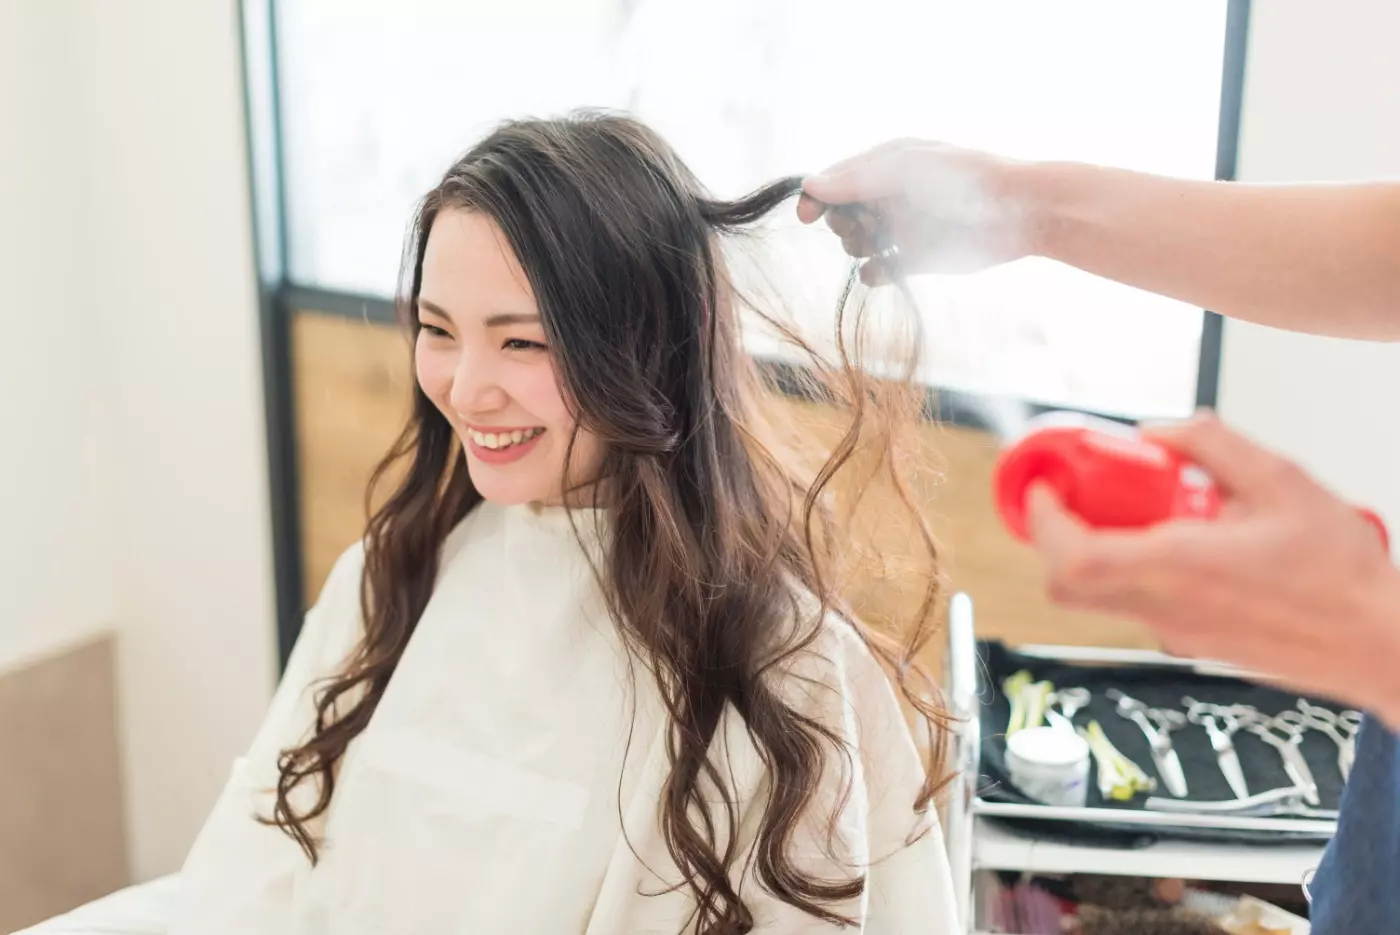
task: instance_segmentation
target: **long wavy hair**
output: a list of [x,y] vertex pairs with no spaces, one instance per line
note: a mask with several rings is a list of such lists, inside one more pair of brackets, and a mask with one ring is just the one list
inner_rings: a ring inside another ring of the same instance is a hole
[[[757,881],[779,899],[819,919],[848,923],[830,905],[860,894],[865,879],[817,879],[798,870],[792,840],[826,769],[843,769],[849,787],[852,754],[827,727],[785,702],[774,673],[811,644],[829,611],[844,615],[883,664],[926,730],[927,781],[910,817],[929,807],[943,781],[945,715],[936,691],[914,661],[936,627],[940,591],[935,540],[921,519],[918,524],[925,594],[914,614],[878,632],[854,619],[844,582],[849,556],[828,488],[850,462],[865,480],[884,470],[911,516],[920,514],[900,466],[900,428],[920,418],[924,396],[908,379],[872,378],[859,360],[866,323],[848,318],[853,278],[839,302],[835,360],[822,357],[774,315],[768,322],[808,352],[823,402],[848,416],[842,435],[806,473],[780,454],[762,425],[770,386],[741,343],[740,314],[746,303],[724,263],[723,249],[801,191],[799,178],[781,179],[732,202],[711,197],[658,134],[625,116],[587,111],[561,119],[513,121],[499,127],[456,162],[421,202],[406,250],[399,311],[413,339],[425,247],[435,220],[444,209],[480,211],[498,224],[533,288],[562,388],[584,426],[603,441],[608,535],[596,568],[600,588],[626,643],[654,680],[669,717],[669,773],[657,816],[667,845],[695,902],[696,931],[710,935],[748,932],[754,921],[732,882],[739,818],[734,800],[716,807],[708,790],[727,787],[710,751],[726,705],[738,710],[767,769],[767,797],[752,860]],[[408,425],[373,477],[372,489],[389,477],[397,484],[368,522],[362,590],[363,638],[342,672],[319,688],[311,738],[281,756],[274,822],[298,842],[314,865],[319,843],[307,824],[329,808],[345,748],[367,727],[432,593],[444,538],[479,503],[455,431],[418,387]],[[316,792],[298,812],[290,793],[308,781]]]

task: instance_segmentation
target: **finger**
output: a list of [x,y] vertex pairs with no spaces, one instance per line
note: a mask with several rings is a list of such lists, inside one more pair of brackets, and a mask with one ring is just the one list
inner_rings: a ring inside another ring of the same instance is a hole
[[803,191],[828,205],[848,204],[893,196],[900,193],[901,180],[898,168],[897,152],[877,149],[857,156],[829,168],[818,175],[806,177],[803,182]]
[[1026,497],[1026,510],[1027,528],[1031,541],[1040,551],[1050,553],[1061,553],[1079,548],[1088,534],[1088,527],[1068,510],[1053,489],[1042,483],[1034,483],[1028,489]]
[[1298,678],[1308,679],[1309,672],[1279,672],[1278,667],[1280,640],[1274,633],[1254,633],[1234,627],[1200,626],[1188,615],[1165,613],[1140,619],[1169,653],[1180,657],[1217,662],[1239,667],[1249,673],[1251,681],[1258,681],[1292,689],[1305,688],[1319,691],[1318,684],[1300,685]]
[[883,251],[879,243],[873,239],[868,241],[843,242],[843,246],[851,256],[858,258],[870,257],[861,267],[861,280],[868,285],[881,285],[891,283],[919,272],[920,258],[899,251],[887,252]]
[[879,286],[886,285],[893,281],[893,271],[888,261],[879,257],[874,257],[861,264],[859,271],[860,282],[868,286]]
[[842,174],[853,166],[876,159],[881,158],[891,147],[894,141],[887,141],[847,157],[829,165],[819,172],[803,178],[804,189],[811,180],[819,180]]
[[876,238],[873,234],[862,230],[856,230],[841,238],[843,248],[851,257],[862,258],[872,256],[878,252]]
[[817,199],[803,192],[799,198],[796,209],[799,220],[804,224],[811,224],[821,218],[826,211],[826,205]]
[[839,237],[845,238],[865,229],[867,226],[864,218],[860,213],[846,209],[843,205],[827,210],[826,215],[828,227]]
[[1046,560],[1048,592],[1053,602],[1083,609],[1126,614],[1145,614],[1159,605],[1166,573],[1162,536],[1153,532],[1141,533],[1102,532],[1091,529],[1069,511],[1050,488],[1037,484],[1028,491],[1027,514],[1029,532],[1033,544]]
[[1144,429],[1144,435],[1160,442],[1198,464],[1228,492],[1248,502],[1290,495],[1304,479],[1303,472],[1288,460],[1232,430],[1212,414],[1204,413],[1181,424]]

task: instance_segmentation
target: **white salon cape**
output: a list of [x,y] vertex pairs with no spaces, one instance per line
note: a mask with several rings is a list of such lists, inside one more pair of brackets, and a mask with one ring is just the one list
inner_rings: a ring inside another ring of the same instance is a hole
[[[669,855],[658,822],[659,792],[666,777],[665,728],[651,675],[638,664],[633,678],[615,628],[604,613],[588,562],[565,511],[483,504],[468,515],[445,543],[437,587],[368,727],[346,750],[328,812],[310,825],[323,844],[316,868],[287,834],[254,819],[271,815],[279,751],[297,744],[310,732],[314,683],[335,673],[360,636],[363,550],[351,549],[338,562],[305,624],[271,709],[246,756],[238,760],[183,869],[174,935],[536,935],[689,935],[693,903]],[[950,872],[936,818],[913,813],[921,766],[889,681],[848,625],[833,619],[797,670],[835,690],[822,690],[796,678],[783,690],[845,738],[854,752],[853,790],[837,824],[836,851],[850,866],[835,866],[823,855],[828,807],[798,831],[799,865],[826,879],[850,879],[853,867],[869,867],[865,896],[833,908],[862,922],[859,930],[823,923],[778,901],[749,876],[735,877],[762,933],[864,932],[873,935],[950,935],[957,930]],[[730,709],[711,753],[737,783],[741,845],[745,854],[762,811],[763,770],[738,715]],[[831,806],[841,783],[825,782],[819,802]],[[573,514],[587,538],[591,514]],[[928,832],[905,847],[917,828]]]

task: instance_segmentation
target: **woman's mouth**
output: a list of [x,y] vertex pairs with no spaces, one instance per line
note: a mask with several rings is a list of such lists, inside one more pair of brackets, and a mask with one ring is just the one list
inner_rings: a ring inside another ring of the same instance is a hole
[[527,454],[533,448],[545,429],[540,427],[495,430],[479,429],[467,426],[465,432],[471,454],[483,462],[499,464],[515,461]]

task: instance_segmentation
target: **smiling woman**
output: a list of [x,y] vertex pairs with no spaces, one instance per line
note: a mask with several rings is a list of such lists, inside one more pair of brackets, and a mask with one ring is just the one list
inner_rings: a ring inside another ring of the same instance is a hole
[[[177,932],[344,933],[391,931],[715,935],[761,931],[954,932],[955,900],[932,800],[945,778],[942,705],[914,660],[931,635],[939,593],[936,548],[922,522],[913,527],[923,601],[882,633],[851,613],[843,526],[830,508],[832,478],[889,476],[912,517],[898,439],[920,416],[924,393],[906,381],[866,377],[861,354],[874,342],[863,304],[852,302],[837,361],[813,360],[847,426],[825,458],[798,463],[760,414],[758,374],[741,341],[740,311],[762,314],[734,285],[727,249],[798,192],[798,180],[784,178],[733,202],[711,197],[658,135],[629,118],[589,114],[504,124],[456,162],[421,202],[406,258],[400,312],[412,339],[416,378],[412,417],[377,477],[397,480],[359,545],[342,556],[304,626],[270,715],[211,816],[185,867]],[[922,753],[906,727],[905,710],[921,725]]]
[[471,482],[484,499],[498,503],[562,503],[567,489],[590,482],[599,468],[600,451],[596,435],[579,428],[549,354],[549,344],[528,278],[493,218],[477,211],[454,208],[439,213],[428,236],[422,263],[422,284],[416,307],[419,329],[415,346],[415,369],[420,388],[457,432],[464,445]]

